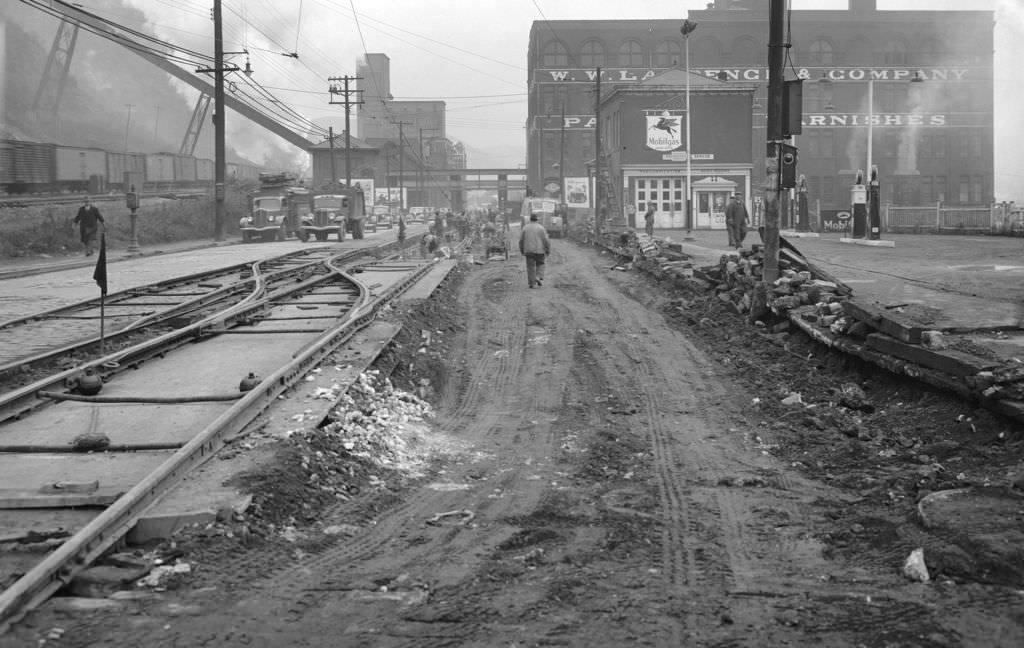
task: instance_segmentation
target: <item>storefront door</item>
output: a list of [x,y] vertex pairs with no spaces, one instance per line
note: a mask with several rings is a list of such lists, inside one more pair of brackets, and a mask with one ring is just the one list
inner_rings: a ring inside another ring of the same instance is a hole
[[650,178],[640,177],[635,180],[634,202],[636,209],[638,228],[643,226],[642,216],[650,205],[655,206],[655,228],[676,228],[685,226],[684,196],[683,187],[685,183],[683,179],[678,177]]
[[704,190],[696,190],[697,200],[696,229],[725,229],[725,211],[730,195],[730,191]]

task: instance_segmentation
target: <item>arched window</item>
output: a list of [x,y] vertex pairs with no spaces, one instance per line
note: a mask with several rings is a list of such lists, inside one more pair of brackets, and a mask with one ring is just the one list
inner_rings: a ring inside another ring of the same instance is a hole
[[757,43],[755,39],[748,37],[742,37],[733,42],[732,47],[732,63],[736,65],[754,65],[760,63],[765,60],[767,49]]
[[550,68],[553,67],[568,67],[568,54],[564,45],[558,41],[551,41],[545,47],[542,56],[542,67]]
[[602,45],[596,41],[589,41],[584,43],[581,50],[580,63],[581,67],[587,68],[604,67],[604,50]]
[[643,48],[637,41],[632,40],[628,40],[621,45],[618,55],[618,65],[621,67],[642,67],[645,65]]
[[889,65],[907,65],[907,49],[905,44],[899,41],[891,41],[885,46],[884,57],[884,64]]
[[654,58],[654,68],[674,67],[683,64],[683,55],[681,45],[676,41],[664,41],[657,48]]
[[809,61],[811,65],[832,65],[835,63],[834,58],[833,48],[831,43],[823,39],[818,39],[811,44],[809,50]]

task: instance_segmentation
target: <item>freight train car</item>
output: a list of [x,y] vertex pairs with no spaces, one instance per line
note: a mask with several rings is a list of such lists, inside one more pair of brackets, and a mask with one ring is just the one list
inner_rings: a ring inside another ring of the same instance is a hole
[[[107,189],[116,189],[123,192],[129,191],[130,187],[124,187],[125,173],[129,173],[134,178],[145,178],[145,155],[140,153],[121,153],[107,152]],[[136,187],[136,191],[141,191],[143,187]]]
[[55,149],[55,180],[61,187],[71,191],[78,191],[94,193],[100,193],[105,191],[105,180],[107,172],[107,153],[101,149],[63,146],[57,145]]
[[35,191],[50,191],[55,182],[54,171],[55,146],[51,144],[14,140],[2,140],[0,144],[0,189],[10,193],[25,193]]
[[[96,194],[111,190],[124,191],[125,173],[129,174],[137,184],[136,191],[170,191],[208,187],[213,183],[215,172],[214,161],[169,153],[117,153],[89,147],[76,147],[18,140],[0,140],[0,191],[11,194],[32,193],[86,192]],[[262,168],[242,163],[227,163],[226,182],[257,182]]]

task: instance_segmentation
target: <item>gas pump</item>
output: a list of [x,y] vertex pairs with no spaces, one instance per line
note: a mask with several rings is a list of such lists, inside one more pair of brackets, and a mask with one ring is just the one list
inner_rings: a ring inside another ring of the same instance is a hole
[[863,182],[863,171],[859,170],[857,176],[855,184],[851,187],[852,219],[852,238],[865,238],[867,227],[867,188]]

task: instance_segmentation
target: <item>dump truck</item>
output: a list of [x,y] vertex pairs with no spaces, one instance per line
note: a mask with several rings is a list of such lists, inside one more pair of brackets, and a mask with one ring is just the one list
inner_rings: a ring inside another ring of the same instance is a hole
[[550,237],[564,237],[566,228],[566,221],[563,210],[556,200],[548,198],[536,198],[530,197],[523,201],[521,212],[522,224],[529,222],[531,214],[538,214],[538,221],[547,231]]
[[298,235],[300,222],[310,211],[310,192],[292,177],[286,174],[271,174],[261,173],[259,177],[260,188],[248,195],[249,212],[239,220],[239,227],[244,243],[255,240],[270,241],[282,241],[292,235]]

